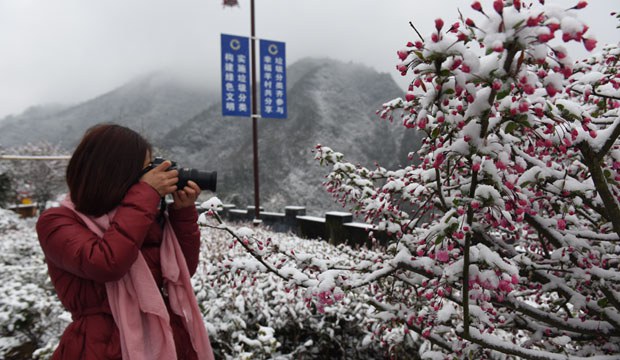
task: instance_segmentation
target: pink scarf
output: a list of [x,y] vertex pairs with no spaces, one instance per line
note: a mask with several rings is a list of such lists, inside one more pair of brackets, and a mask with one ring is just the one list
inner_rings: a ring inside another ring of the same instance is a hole
[[[125,276],[119,280],[105,283],[109,303],[114,320],[119,329],[123,359],[132,360],[177,359],[174,340],[168,312],[158,287],[141,252],[139,252],[137,258]],[[166,219],[163,231],[163,239],[160,249],[161,268],[172,311],[183,319],[194,349],[200,359],[210,360],[214,358],[206,329],[193,290],[186,262],[175,234],[166,214]],[[85,215],[76,210],[68,195],[61,205],[73,210],[84,222],[91,231],[101,238],[115,215],[115,210],[98,218]]]

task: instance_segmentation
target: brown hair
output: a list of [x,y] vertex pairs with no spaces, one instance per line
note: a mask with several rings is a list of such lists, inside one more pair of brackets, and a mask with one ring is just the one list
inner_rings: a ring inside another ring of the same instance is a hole
[[118,206],[128,190],[139,179],[147,152],[151,152],[152,147],[142,136],[129,128],[114,124],[98,124],[87,130],[72,156],[67,168],[66,179],[72,200],[77,210],[87,215],[100,216]]

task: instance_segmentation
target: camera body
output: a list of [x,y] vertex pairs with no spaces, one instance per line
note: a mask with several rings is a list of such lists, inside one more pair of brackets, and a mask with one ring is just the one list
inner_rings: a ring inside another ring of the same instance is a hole
[[[179,168],[176,162],[171,161],[172,165],[166,170],[177,170],[179,174],[178,177],[179,179],[176,185],[179,190],[184,188],[189,180],[194,182],[203,190],[208,190],[214,192],[216,191],[217,181],[217,172],[210,172],[189,168]],[[149,166],[149,170],[159,165],[166,160],[160,157],[155,157]]]

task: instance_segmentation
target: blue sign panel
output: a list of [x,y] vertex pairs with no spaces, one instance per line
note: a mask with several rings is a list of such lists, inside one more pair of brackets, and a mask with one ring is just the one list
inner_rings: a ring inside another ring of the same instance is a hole
[[261,98],[261,118],[287,118],[286,89],[285,43],[266,40],[260,40]]
[[249,40],[247,37],[243,37],[231,35],[221,34],[221,54],[222,76],[222,112],[223,116],[244,116],[249,117],[251,113],[251,107],[250,102],[251,98],[250,75]]

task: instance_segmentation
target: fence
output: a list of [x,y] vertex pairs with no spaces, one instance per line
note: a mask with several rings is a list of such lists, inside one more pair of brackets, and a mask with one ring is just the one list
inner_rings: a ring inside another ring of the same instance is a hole
[[[369,233],[373,231],[373,236],[379,244],[383,245],[387,243],[388,238],[385,232],[376,230],[375,226],[363,223],[353,222],[353,214],[346,212],[326,212],[324,217],[306,216],[306,207],[296,206],[286,206],[284,213],[266,212],[260,209],[260,219],[262,223],[277,232],[291,232],[303,238],[315,238],[324,239],[334,245],[345,244],[356,247],[361,246],[370,247],[374,245]],[[255,217],[255,206],[249,206],[245,209],[238,209],[234,204],[225,204],[219,214],[224,219],[231,221],[253,221]]]

